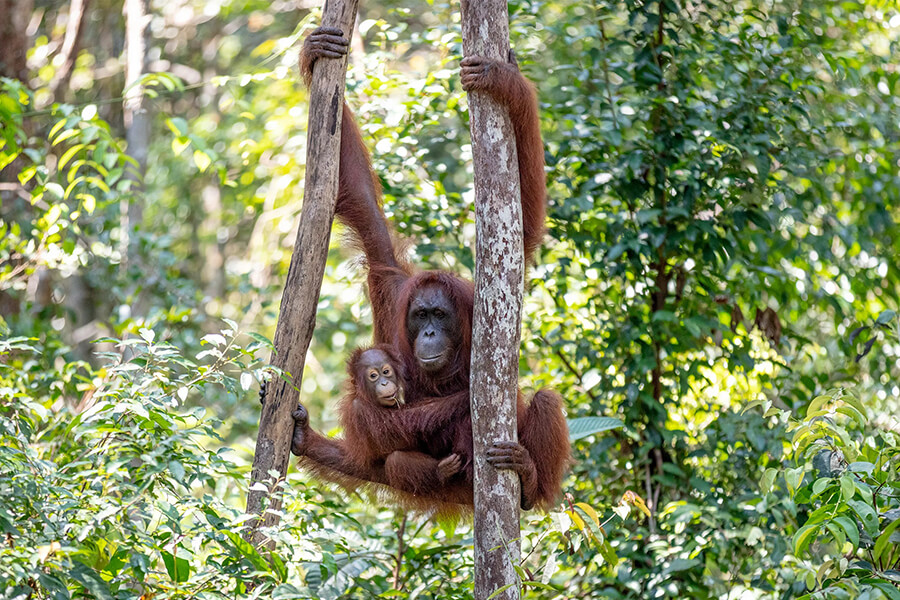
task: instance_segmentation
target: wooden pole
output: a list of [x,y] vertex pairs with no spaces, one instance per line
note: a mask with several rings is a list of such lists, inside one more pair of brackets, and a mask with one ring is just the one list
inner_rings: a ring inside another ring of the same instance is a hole
[[[517,159],[513,128],[507,110],[484,93],[469,93],[470,125],[474,160],[476,227],[476,252],[475,297],[470,390],[474,445],[475,481],[474,539],[475,563],[474,598],[482,600],[508,585],[496,598],[506,600],[519,599],[518,579],[514,568],[520,561],[519,526],[520,481],[512,470],[498,470],[486,463],[485,452],[495,440],[517,441],[516,407],[524,270],[523,228]],[[461,0],[463,53],[503,61],[508,59],[509,44],[507,3],[502,0]]]
[[[255,525],[271,526],[278,523],[280,517],[272,511],[281,508],[280,495],[272,484],[269,471],[278,471],[282,480],[287,473],[294,422],[291,415],[299,400],[299,390],[306,356],[314,329],[316,312],[326,261],[337,194],[341,121],[347,62],[346,54],[342,59],[321,58],[315,62],[309,92],[310,99],[304,199],[299,228],[285,285],[275,336],[271,364],[283,370],[293,382],[293,386],[279,377],[270,381],[261,414],[247,506],[247,513],[263,514],[264,499],[268,499],[268,510]],[[349,39],[356,16],[358,0],[325,0],[321,26],[340,28]],[[266,539],[253,527],[251,539],[255,545],[261,544]]]

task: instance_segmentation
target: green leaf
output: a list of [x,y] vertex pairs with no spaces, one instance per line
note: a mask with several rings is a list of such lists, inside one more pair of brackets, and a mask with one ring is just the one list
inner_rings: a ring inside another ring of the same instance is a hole
[[57,167],[61,172],[67,163],[79,152],[86,147],[86,144],[76,144],[71,147],[63,154],[58,163]]
[[836,411],[837,412],[844,415],[849,417],[857,422],[861,428],[865,428],[866,424],[866,420],[863,414],[858,411],[857,409],[850,405],[842,405],[837,408]]
[[[68,119],[64,118],[56,122],[47,135],[47,140],[53,140],[55,135],[66,125]],[[51,144],[51,145],[55,145],[55,142]]]
[[172,132],[174,134],[178,136],[186,136],[189,130],[187,122],[183,118],[179,117],[173,117],[166,120],[166,124]]
[[832,534],[833,539],[834,539],[838,549],[842,549],[846,541],[846,536],[842,528],[836,523],[829,522],[825,524],[826,529]]
[[273,348],[273,344],[269,339],[262,335],[254,332],[248,332],[247,335],[256,341],[262,344],[267,348],[271,349]]
[[685,571],[703,563],[698,559],[692,559],[676,558],[663,569],[663,574]]
[[771,491],[776,477],[778,473],[778,469],[774,468],[768,468],[764,473],[761,479],[760,484],[760,489],[763,494],[767,494]]
[[210,157],[205,153],[199,150],[195,150],[193,154],[193,158],[195,163],[200,171],[201,172],[205,172],[210,165],[211,161]]
[[847,503],[860,519],[865,530],[871,535],[877,534],[879,530],[879,523],[878,516],[873,508],[869,504],[855,500],[850,500]]
[[614,549],[608,540],[604,540],[599,546],[599,550],[601,555],[610,568],[614,568],[618,565],[619,559]]
[[81,562],[73,561],[70,573],[73,579],[77,581],[97,600],[113,600],[113,597],[106,582],[93,570]]
[[840,483],[842,495],[843,500],[846,502],[852,499],[855,494],[856,488],[854,481],[850,475],[843,475],[840,479]]
[[875,587],[881,591],[887,596],[889,600],[900,600],[900,590],[896,587],[888,583],[884,582],[879,582],[875,581],[877,582],[872,582],[873,587]]
[[833,396],[825,394],[815,397],[810,403],[807,409],[807,418],[810,418],[811,414],[816,412],[824,405],[829,401],[833,400]]
[[225,534],[231,541],[237,550],[252,563],[255,568],[260,571],[268,571],[269,567],[266,561],[253,545],[244,540],[240,535],[230,531],[226,531]]
[[607,253],[605,259],[610,262],[614,261],[622,255],[626,249],[626,246],[623,244],[615,244]]
[[814,498],[820,495],[830,486],[833,481],[830,477],[823,477],[816,480],[813,485],[812,490],[812,497]]
[[651,319],[652,322],[673,322],[676,320],[676,316],[674,312],[670,311],[663,310],[659,310],[654,312]]
[[550,582],[557,569],[558,562],[556,553],[550,552],[541,572],[541,582],[546,584]]
[[876,325],[886,325],[895,318],[896,314],[895,310],[886,310],[879,314],[879,315],[875,321]]
[[186,559],[176,556],[168,552],[162,551],[161,554],[166,567],[167,572],[172,580],[177,583],[182,583],[188,581],[190,577],[190,564]]
[[55,146],[66,140],[71,138],[81,133],[81,129],[73,128],[65,131],[52,141],[52,146]]
[[859,548],[859,531],[856,525],[855,521],[846,516],[839,516],[832,521],[836,522],[842,529],[855,548]]
[[788,488],[789,494],[793,497],[803,478],[804,474],[804,467],[799,467],[797,468],[785,470],[784,476]]
[[863,417],[864,421],[867,417],[867,411],[863,405],[856,397],[849,393],[844,393],[841,399],[844,403],[856,409]]
[[794,554],[799,557],[810,543],[817,536],[821,523],[815,524],[807,524],[800,528],[794,535],[792,539],[792,546],[794,550]]
[[874,553],[876,560],[880,559],[887,549],[892,534],[900,525],[900,517],[889,524],[879,536],[875,542]]
[[604,417],[582,417],[567,420],[569,431],[569,441],[571,442],[602,432],[624,427],[622,421],[616,418]]
[[875,467],[874,463],[862,461],[858,461],[849,464],[847,468],[850,472],[861,472],[871,474]]

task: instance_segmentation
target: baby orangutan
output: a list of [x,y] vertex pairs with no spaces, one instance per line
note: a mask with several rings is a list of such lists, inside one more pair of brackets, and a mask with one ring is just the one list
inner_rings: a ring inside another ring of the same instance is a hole
[[[384,350],[377,348],[372,348],[363,351],[351,359],[351,363],[355,361],[355,367],[351,366],[351,377],[356,380],[358,386],[360,376],[364,377],[364,389],[370,401],[374,399],[379,405],[386,407],[398,407],[403,404],[403,392],[395,369],[390,357]],[[358,390],[354,401],[366,401],[359,397]]]
[[[441,454],[425,454],[422,449],[432,449],[422,438],[441,423],[422,423],[422,417],[431,414],[416,407],[403,407],[403,387],[402,364],[394,348],[386,343],[371,348],[354,350],[347,364],[348,388],[338,407],[339,419],[343,429],[343,439],[322,438],[328,442],[311,445],[321,451],[308,451],[301,457],[300,466],[322,479],[333,481],[352,488],[366,481],[384,484],[413,497],[434,494],[436,490],[458,487],[450,482],[471,460],[471,453],[464,457],[448,448],[440,448]],[[466,498],[453,493],[445,501],[452,503],[467,503]],[[334,463],[342,453],[349,460],[351,473],[346,473],[347,462]],[[414,469],[409,468],[410,463],[415,465]]]

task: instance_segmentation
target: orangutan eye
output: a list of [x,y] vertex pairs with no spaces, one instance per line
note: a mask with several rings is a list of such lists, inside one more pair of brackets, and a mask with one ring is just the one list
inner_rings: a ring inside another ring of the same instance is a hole
[[390,367],[385,367],[382,372],[383,375],[389,377],[392,375],[392,371]]
[[378,372],[373,370],[369,372],[369,379],[373,381],[377,379],[379,375]]

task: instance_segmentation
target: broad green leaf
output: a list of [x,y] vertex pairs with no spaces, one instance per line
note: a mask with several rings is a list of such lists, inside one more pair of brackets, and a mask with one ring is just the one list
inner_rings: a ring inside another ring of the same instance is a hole
[[191,571],[189,562],[185,559],[177,556],[163,550],[161,554],[169,577],[176,583],[182,583],[188,581],[190,578]]
[[830,395],[821,395],[814,398],[810,403],[807,409],[807,418],[809,418],[811,414],[816,412],[828,402],[832,401],[833,397]]
[[113,597],[107,584],[97,572],[77,560],[72,562],[70,570],[70,575],[83,586],[90,593],[91,597],[97,600],[113,600]]
[[894,586],[889,583],[883,582],[873,581],[872,583],[873,587],[875,587],[885,594],[889,600],[900,600],[900,589]]
[[866,419],[868,414],[863,404],[852,394],[848,392],[845,392],[842,397],[842,401],[855,409]]
[[855,494],[856,488],[854,481],[851,475],[844,474],[840,479],[840,483],[843,500],[846,502],[852,499]]
[[840,516],[834,519],[834,520],[843,530],[845,534],[855,548],[859,548],[859,532],[855,522],[846,516]]
[[600,523],[599,516],[594,508],[587,504],[582,502],[578,502],[573,505],[581,510],[599,527]]
[[842,528],[837,523],[829,522],[825,524],[826,529],[830,532],[837,545],[837,548],[841,551],[843,551],[844,544],[846,543],[846,537],[844,532]]
[[608,540],[603,540],[599,546],[600,553],[606,563],[612,568],[616,567],[619,562],[619,558],[616,553],[615,550]]
[[211,163],[211,159],[206,153],[199,150],[195,150],[193,154],[193,159],[200,172],[205,172]]
[[540,581],[545,584],[549,583],[553,576],[557,570],[557,556],[555,552],[550,552],[541,572],[541,576]]
[[878,325],[884,325],[888,323],[894,319],[896,315],[896,312],[892,310],[886,310],[880,313],[875,322]]
[[664,574],[685,571],[702,564],[701,560],[695,559],[676,558],[669,563],[662,571]]
[[896,529],[900,526],[900,519],[896,519],[888,525],[875,541],[874,554],[876,561],[882,557],[891,542],[890,541],[891,536]]
[[852,472],[859,472],[871,474],[875,467],[873,463],[862,461],[859,461],[848,464],[848,470]]
[[857,422],[861,428],[865,428],[866,424],[865,417],[857,409],[850,405],[839,406],[835,411],[839,413],[849,417]]
[[823,477],[818,479],[814,482],[812,490],[813,498],[817,497],[823,492],[833,483],[833,479],[827,477]]
[[624,426],[621,420],[615,418],[605,417],[579,417],[581,418],[568,419],[569,437],[570,442],[609,430],[621,428]]
[[792,469],[786,469],[784,475],[786,483],[788,488],[789,494],[793,497],[803,478],[805,470],[804,467],[799,467]]
[[804,551],[809,544],[818,534],[821,524],[806,524],[795,533],[792,539],[792,545],[795,556],[801,556]]
[[767,468],[764,473],[761,479],[760,484],[760,491],[764,494],[768,494],[772,489],[775,479],[778,474],[778,469],[774,468]]
[[878,515],[869,504],[855,500],[850,500],[847,503],[859,518],[862,523],[864,528],[870,535],[874,535],[878,533],[879,529]]
[[245,557],[250,561],[257,570],[265,572],[269,570],[268,563],[253,545],[244,540],[241,536],[231,531],[226,531],[225,534],[235,547]]

